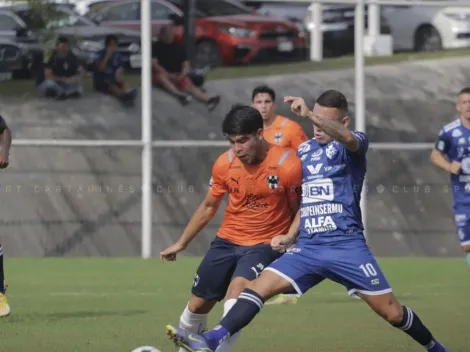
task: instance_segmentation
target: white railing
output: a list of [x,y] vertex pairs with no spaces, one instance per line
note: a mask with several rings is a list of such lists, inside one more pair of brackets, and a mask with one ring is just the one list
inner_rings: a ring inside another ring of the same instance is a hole
[[[129,147],[142,148],[142,258],[151,258],[152,236],[152,156],[153,148],[161,148],[170,147],[174,148],[189,147],[195,148],[202,147],[229,147],[228,141],[202,140],[152,140],[151,61],[151,16],[150,1],[141,0],[141,21],[142,73],[142,140],[53,140],[47,139],[41,140],[15,139],[12,144],[17,147],[100,147]],[[356,4],[355,19],[355,102],[356,130],[365,131],[366,127],[365,114],[364,79],[364,46],[362,38],[364,38],[364,4],[371,4],[368,11],[372,11],[369,17],[369,28],[376,28],[372,30],[378,35],[379,21],[378,5],[447,6],[470,6],[470,2],[466,3],[455,1],[395,1],[347,0],[323,0],[319,1],[305,0],[297,0],[291,2],[301,2],[312,3],[311,9],[314,13],[315,24],[321,24],[321,3]],[[384,150],[415,150],[432,149],[433,143],[371,143],[369,148]],[[322,37],[321,32],[321,25],[315,25],[312,31],[312,59],[321,60]],[[364,222],[366,223],[365,200],[365,192],[362,197],[364,201],[362,205],[363,209]],[[269,0],[282,2],[286,0]]]

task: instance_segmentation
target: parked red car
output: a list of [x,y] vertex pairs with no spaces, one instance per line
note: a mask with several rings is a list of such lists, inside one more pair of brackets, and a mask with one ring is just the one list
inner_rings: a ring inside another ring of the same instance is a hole
[[[198,68],[203,68],[245,63],[267,59],[274,59],[280,57],[305,55],[308,44],[307,36],[300,26],[286,19],[274,18],[254,14],[251,10],[235,0],[197,0],[196,5],[196,48],[194,64]],[[110,0],[90,7],[90,17],[102,25],[121,28],[126,28],[140,31],[140,0]],[[153,36],[157,35],[160,27],[165,24],[171,23],[174,18],[184,18],[181,8],[183,0],[152,0],[152,26]],[[177,32],[177,40],[183,42],[183,27],[179,24]]]

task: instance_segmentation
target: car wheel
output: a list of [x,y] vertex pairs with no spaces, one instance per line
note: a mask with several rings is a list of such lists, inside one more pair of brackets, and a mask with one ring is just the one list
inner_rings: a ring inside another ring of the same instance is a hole
[[415,51],[437,51],[442,50],[442,40],[440,35],[438,31],[433,27],[429,25],[430,26],[425,26],[418,29],[415,35]]
[[212,69],[221,65],[221,55],[218,47],[216,43],[211,41],[200,41],[196,46],[195,60],[194,64],[196,69]]

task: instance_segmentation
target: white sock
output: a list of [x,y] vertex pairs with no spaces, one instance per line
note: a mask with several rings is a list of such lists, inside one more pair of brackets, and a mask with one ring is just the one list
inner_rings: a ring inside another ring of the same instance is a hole
[[[230,348],[236,341],[240,336],[241,335],[241,331],[240,331],[235,334],[231,336],[227,339],[221,344],[220,344],[216,350],[216,352],[227,352],[231,349]],[[224,310],[223,317],[226,317],[225,316],[235,304],[237,300],[235,299],[228,299],[224,304]]]
[[[189,311],[188,306],[186,306],[185,309],[180,317],[180,327],[185,329],[191,332],[199,334],[203,332],[207,327],[207,314],[196,314]],[[185,349],[180,348],[178,352],[186,352]]]

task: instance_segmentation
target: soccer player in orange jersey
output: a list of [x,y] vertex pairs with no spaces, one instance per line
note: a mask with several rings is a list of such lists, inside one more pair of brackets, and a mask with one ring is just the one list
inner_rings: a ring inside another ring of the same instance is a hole
[[276,115],[275,92],[273,89],[265,85],[262,85],[255,88],[252,93],[252,106],[256,108],[261,114],[263,119],[264,137],[268,142],[282,147],[294,149],[296,152],[299,146],[299,145],[308,140],[307,136],[300,125],[296,122],[286,117],[280,115]]
[[[180,318],[180,327],[199,334],[207,327],[207,315],[218,301],[224,300],[224,316],[230,310],[249,281],[254,280],[266,266],[279,257],[281,253],[274,251],[270,245],[272,238],[287,231],[299,206],[299,188],[302,176],[301,162],[294,151],[270,144],[263,138],[263,120],[258,110],[249,106],[237,105],[232,108],[223,121],[222,130],[230,142],[231,148],[217,159],[213,167],[209,190],[204,200],[194,214],[179,240],[160,254],[162,261],[173,261],[211,220],[215,214],[225,194],[228,194],[228,202],[222,224],[210,248],[201,262],[193,281],[192,294],[186,307]],[[217,351],[227,351],[240,335],[234,335],[220,346]]]

